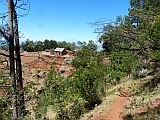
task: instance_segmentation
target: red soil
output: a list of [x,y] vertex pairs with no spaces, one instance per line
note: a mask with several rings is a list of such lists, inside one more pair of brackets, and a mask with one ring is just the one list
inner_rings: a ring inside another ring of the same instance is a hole
[[44,71],[47,71],[51,69],[51,67],[50,63],[49,63],[45,61],[35,60],[27,64],[30,66],[34,68],[46,70]]
[[61,65],[63,64],[64,60],[64,58],[60,56],[58,56],[57,58],[56,56],[55,62],[56,60],[56,64]]
[[129,96],[128,92],[124,92],[120,94],[121,95],[117,97],[113,103],[109,111],[103,111],[105,112],[103,116],[101,114],[97,114],[95,115],[91,118],[88,120],[122,120],[122,115],[125,105],[128,100]]
[[152,109],[160,105],[160,98],[156,99],[152,101],[150,101],[150,102],[145,104],[137,109],[137,113],[141,113],[146,111],[148,109]]
[[128,97],[124,97],[118,96],[115,101],[112,105],[112,106],[109,112],[108,113],[108,120],[122,120],[122,116],[121,115],[124,109],[124,107],[127,101],[128,101]]
[[[22,57],[22,62],[26,68],[30,68],[33,69],[31,68],[40,69],[46,71],[52,70],[51,69],[51,65],[50,63],[55,60],[55,66],[57,71],[60,72],[60,68],[63,66],[68,67],[72,67],[71,65],[65,64],[64,63],[64,56],[52,56],[43,54],[43,56],[41,53],[39,57],[39,54],[36,52],[26,52],[22,54],[21,59]],[[67,71],[66,70],[63,74],[61,73],[63,75],[67,76],[71,75],[72,71],[71,73],[71,70]],[[71,56],[72,58],[72,55],[68,55]],[[40,57],[42,58],[39,58]]]

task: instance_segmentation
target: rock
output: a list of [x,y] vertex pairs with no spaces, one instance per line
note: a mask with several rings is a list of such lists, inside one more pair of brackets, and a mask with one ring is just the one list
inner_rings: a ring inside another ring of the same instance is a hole
[[38,79],[39,78],[43,78],[46,77],[46,72],[39,70],[38,70],[36,75]]
[[139,71],[138,75],[139,77],[143,77],[147,76],[148,72],[148,70],[143,68]]
[[72,58],[66,57],[64,60],[64,64],[71,64],[72,62]]

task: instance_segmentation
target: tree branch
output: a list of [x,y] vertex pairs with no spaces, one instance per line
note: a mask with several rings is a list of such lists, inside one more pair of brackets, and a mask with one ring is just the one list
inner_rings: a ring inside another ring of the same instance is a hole
[[135,51],[139,51],[143,49],[138,48],[126,48],[120,47],[118,49],[124,50]]
[[155,50],[160,50],[160,48],[156,47],[149,47],[150,49]]
[[3,32],[1,28],[0,29],[0,33],[8,42],[9,38],[4,32]]
[[0,55],[7,57],[8,57],[10,56],[4,53],[0,52]]

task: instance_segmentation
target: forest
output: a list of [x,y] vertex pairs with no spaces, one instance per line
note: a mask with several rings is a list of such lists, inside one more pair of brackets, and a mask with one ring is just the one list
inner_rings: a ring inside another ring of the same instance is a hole
[[26,41],[21,43],[21,48],[25,51],[32,52],[43,51],[47,49],[54,49],[58,47],[61,48],[66,48],[68,50],[73,50],[79,47],[78,46],[78,44],[77,46],[75,42],[69,43],[71,42],[62,41],[64,42],[58,42],[55,40],[47,40],[47,39],[43,41],[38,41],[34,42],[28,39]]
[[[7,24],[0,24],[0,36],[3,40],[4,44],[1,44],[0,51],[0,120],[160,120],[160,37],[160,0],[129,0],[130,7],[126,16],[117,16],[115,21],[110,22],[104,21],[99,21],[92,24],[95,26],[95,33],[99,34],[98,41],[95,42],[91,40],[87,42],[68,42],[64,41],[60,42],[55,40],[33,41],[28,39],[21,43],[19,42],[20,34],[18,27],[18,18],[17,14],[18,8],[26,7],[27,3],[22,0],[7,0],[7,6],[8,12],[4,14],[0,14],[0,20],[6,20]],[[68,55],[58,55],[44,50],[51,49],[55,48],[64,48],[68,51]],[[97,42],[102,43],[102,50],[97,50]],[[20,51],[21,47],[24,51]],[[76,48],[77,52],[73,52]]]

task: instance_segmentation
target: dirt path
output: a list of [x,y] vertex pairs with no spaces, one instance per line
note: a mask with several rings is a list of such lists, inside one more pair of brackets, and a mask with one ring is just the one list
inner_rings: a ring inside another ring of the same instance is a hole
[[100,116],[99,114],[95,115],[91,118],[88,120],[123,120],[122,118],[122,114],[125,106],[128,100],[129,96],[129,95],[126,91],[124,94],[124,92],[122,93],[118,96],[117,97],[114,101],[109,111],[103,111],[106,113],[102,113]]
[[112,106],[109,112],[108,113],[108,120],[122,120],[121,114],[123,111],[127,101],[128,101],[128,97],[124,97],[118,96],[115,101],[112,105]]

